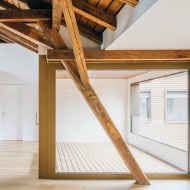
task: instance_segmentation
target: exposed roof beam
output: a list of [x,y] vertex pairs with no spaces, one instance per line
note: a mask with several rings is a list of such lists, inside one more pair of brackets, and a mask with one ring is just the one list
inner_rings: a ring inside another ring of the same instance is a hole
[[127,4],[134,7],[139,3],[139,0],[117,0],[115,1],[119,1],[119,2]]
[[11,41],[8,37],[7,39],[4,35],[3,37],[0,33],[0,43],[13,43],[13,41]]
[[[10,8],[8,12],[7,10],[1,10],[0,13],[0,22],[36,22],[40,20],[46,21],[52,19],[52,10],[32,10],[34,9],[28,10],[22,10],[18,11],[18,10],[15,6],[13,11],[9,11],[11,10]],[[99,44],[103,43],[102,42],[102,34],[88,28],[78,23],[79,31],[80,34],[93,41]],[[65,26],[66,24],[64,19],[62,16],[62,19],[61,24]],[[7,8],[7,5],[4,7]]]
[[15,10],[0,10],[0,22],[36,22],[40,20],[44,21],[51,20],[52,18],[52,10],[40,9],[35,9],[37,10],[32,9],[30,10],[19,10],[21,11]]
[[75,61],[76,59],[77,66],[80,76],[82,82],[84,86],[88,86],[89,85],[89,81],[88,74],[84,57],[83,51],[78,29],[76,20],[72,4],[71,0],[62,0],[62,6],[65,18],[66,23],[71,39],[73,46],[73,50],[75,57]]
[[52,7],[52,5],[48,3],[43,2],[45,1],[39,0],[18,0],[20,1],[27,4],[30,8],[34,9],[38,9],[40,6],[40,9],[51,9]]
[[0,1],[0,7],[1,7],[7,10],[18,10],[16,7],[11,4],[8,3],[4,1]]
[[36,53],[38,53],[38,47],[37,49],[35,45],[34,47],[30,45],[29,45],[26,43],[25,43],[17,38],[14,37],[9,35],[6,33],[0,31],[0,36],[4,36],[2,37],[9,39],[7,40],[11,40],[11,41],[16,43],[32,51]]
[[29,9],[28,4],[19,0],[6,0],[8,3],[14,6],[19,9]]
[[18,41],[22,42],[22,43],[27,45],[34,49],[38,50],[38,45],[29,40],[26,39],[8,30],[4,28],[0,27],[0,32],[6,34],[7,37],[10,37],[8,38],[15,42]]
[[53,31],[54,29],[58,31],[59,31],[62,17],[63,11],[62,13],[62,9],[61,0],[54,0],[53,3],[53,7],[52,11],[53,9],[52,16],[52,27]]
[[53,45],[55,49],[66,49],[67,47],[65,43],[57,30],[53,30],[51,27],[51,22],[45,21],[39,21],[38,23],[44,33],[49,40]]
[[[190,62],[190,50],[84,50],[84,57],[87,62],[120,62],[125,61],[138,63],[147,62],[151,62],[153,61],[158,63],[159,62],[170,62],[174,61],[181,62],[187,61],[185,62]],[[75,59],[75,57],[72,50],[48,50],[47,53],[47,60],[50,61],[56,61],[67,60],[71,61]]]
[[72,2],[74,7],[74,11],[79,14],[95,22],[96,22],[101,25],[112,30],[115,30],[116,28],[116,18],[115,16],[100,9],[87,2],[83,1],[73,0]]
[[48,48],[53,48],[53,45],[51,43],[45,36],[42,32],[23,23],[1,23],[0,26],[1,26],[18,35],[33,42],[37,44],[40,44],[47,47]]

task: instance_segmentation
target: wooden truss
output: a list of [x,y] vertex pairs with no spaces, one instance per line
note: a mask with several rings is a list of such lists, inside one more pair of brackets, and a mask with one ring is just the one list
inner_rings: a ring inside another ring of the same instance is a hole
[[[130,65],[129,68],[143,68],[142,62],[146,64],[146,68],[148,68],[148,63],[151,68],[154,61],[161,65],[165,65],[165,68],[190,68],[190,52],[185,50],[161,51],[123,51],[87,50],[83,50],[80,39],[79,33],[96,42],[101,43],[102,37],[94,31],[81,25],[76,23],[75,13],[79,14],[103,26],[113,30],[116,30],[116,17],[84,1],[80,2],[76,0],[54,0],[52,11],[49,6],[45,6],[40,10],[29,8],[36,8],[36,5],[40,4],[40,1],[34,0],[30,1],[26,0],[18,0],[18,6],[14,6],[4,1],[0,1],[0,7],[6,10],[1,10],[0,19],[0,38],[11,42],[15,42],[35,52],[38,52],[38,45],[42,45],[48,48],[47,59],[50,62],[61,62],[69,74],[91,109],[99,121],[114,145],[120,155],[138,184],[145,185],[151,184],[147,178],[133,156],[113,122],[96,94],[89,81],[87,66],[91,64],[103,64],[105,67],[109,64],[122,64],[122,63]],[[66,25],[68,29],[73,46],[73,50],[69,50],[59,33],[61,23],[62,24]],[[125,3],[135,7],[139,0],[116,0],[116,2]],[[37,25],[33,26],[32,22],[37,22]],[[18,11],[20,7],[23,11]],[[36,29],[35,27],[39,27],[41,29]],[[182,62],[180,66],[177,63]]]

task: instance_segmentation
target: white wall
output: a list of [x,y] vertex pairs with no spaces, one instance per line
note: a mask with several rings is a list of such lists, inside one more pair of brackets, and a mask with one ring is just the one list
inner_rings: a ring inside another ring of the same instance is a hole
[[[190,49],[190,25],[188,24],[190,19],[190,13],[189,9],[190,5],[190,0],[159,0],[155,1],[145,0],[141,0],[138,6],[132,10],[127,7],[124,8],[118,16],[118,29],[114,32],[107,30],[104,33],[104,48],[109,50],[114,49],[171,49]],[[148,9],[143,9],[147,12],[140,11],[145,14],[139,14],[140,8],[144,6],[153,3],[151,2],[155,3]],[[121,25],[125,22],[126,24]]]
[[103,43],[102,48],[105,49],[109,47],[119,36],[123,33],[132,25],[148,10],[157,0],[140,0],[137,6],[135,7],[130,6],[126,4],[122,9],[117,15],[117,28],[115,31],[109,30],[111,29],[106,29],[103,34]]
[[38,111],[38,55],[18,45],[14,44],[0,44],[0,85],[17,84],[22,84],[23,86],[23,140],[29,140],[33,141],[38,139],[38,126],[36,126],[35,115]]
[[[87,104],[84,99],[75,86],[72,80],[68,79],[57,79],[56,85],[57,89],[56,97],[57,101],[56,105],[57,117],[57,136],[57,142],[63,141],[68,142],[104,142],[109,141],[108,137],[95,117]],[[103,104],[107,110],[118,129],[126,140],[127,131],[126,128],[127,117],[126,116],[126,88],[127,80],[123,79],[110,80],[104,79],[91,79],[91,83]]]
[[[131,133],[131,123],[130,119],[127,122],[127,142],[134,145],[135,146],[160,158],[174,165],[187,171],[188,165],[188,153],[186,152],[172,147],[141,136]],[[153,71],[147,74],[146,73],[139,76],[134,77],[128,80],[127,89],[126,87],[127,93],[127,102],[130,102],[130,87],[132,83],[143,81],[148,79],[152,79],[158,77],[164,76],[164,74],[167,75],[171,73],[175,73],[177,71],[161,71],[163,72],[157,71]],[[127,104],[127,118],[130,118],[131,114],[130,111],[130,104],[131,103]]]

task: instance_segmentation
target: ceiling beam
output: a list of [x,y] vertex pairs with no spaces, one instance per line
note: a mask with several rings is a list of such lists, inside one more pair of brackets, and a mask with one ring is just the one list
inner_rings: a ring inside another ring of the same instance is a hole
[[73,51],[75,56],[75,61],[76,59],[77,66],[80,76],[82,82],[84,86],[88,86],[89,85],[89,81],[88,74],[84,57],[83,51],[78,29],[76,20],[72,4],[71,0],[62,0],[62,6],[66,23],[71,39],[73,47]]
[[52,7],[53,6],[49,3],[45,3],[44,1],[40,0],[18,0],[20,1],[27,4],[29,8],[30,7],[32,9],[38,9],[40,6],[40,9],[51,9]]
[[18,8],[17,8],[11,4],[8,3],[4,1],[0,1],[0,7],[1,7],[7,10],[18,10]]
[[134,7],[139,3],[139,0],[117,0],[115,1],[119,1],[119,2],[127,4]]
[[74,7],[74,11],[79,14],[101,25],[112,30],[115,30],[116,28],[116,18],[115,16],[111,14],[106,12],[107,11],[101,10],[102,9],[96,7],[89,3],[84,1],[73,0],[72,3]]
[[62,18],[63,11],[62,10],[61,0],[54,0],[53,2],[52,21],[52,29],[55,30],[59,31]]
[[[41,10],[32,10],[34,9],[28,10],[23,10],[17,11],[19,10],[15,7],[14,6],[14,10],[1,10],[0,13],[0,22],[29,22],[29,23],[33,22],[37,22],[41,20],[44,21],[52,20],[52,10],[45,9]],[[99,44],[101,44],[103,40],[102,38],[102,34],[90,29],[85,26],[84,26],[79,23],[78,22],[79,33],[85,37]],[[62,19],[61,23],[62,25],[66,26],[65,20],[63,16]],[[52,27],[57,27],[55,26],[54,26]],[[57,28],[58,30],[58,25]],[[5,7],[7,7],[6,5]]]
[[0,27],[0,32],[6,34],[7,37],[10,37],[8,38],[15,42],[15,40],[18,41],[22,42],[22,43],[27,45],[34,49],[38,50],[38,45],[29,40],[26,39],[8,30],[4,28]]
[[[170,62],[174,61],[183,62],[190,62],[190,50],[96,50],[92,49],[94,50],[84,50],[84,57],[87,62],[128,62],[133,62],[137,63],[146,62],[151,62],[153,61],[158,63],[159,62]],[[47,53],[47,60],[50,61],[60,61],[62,60],[71,61],[75,59],[75,57],[72,50],[48,50]]]
[[8,34],[1,31],[0,32],[0,36],[4,36],[2,37],[9,39],[7,40],[11,40],[11,41],[16,43],[32,51],[36,53],[38,53],[38,46],[36,49],[36,45],[32,46],[30,45],[32,44],[29,45],[26,43],[22,41],[18,38],[15,38],[15,35],[14,37],[9,35]]
[[52,18],[52,10],[40,9],[33,9],[29,10],[19,10],[21,11],[15,10],[0,10],[0,22],[32,22],[36,22],[40,20],[44,21],[51,20]]
[[47,47],[48,48],[52,49],[53,47],[52,43],[50,42],[42,32],[23,23],[0,23],[0,27],[1,26],[14,33],[37,44],[39,44]]
[[12,41],[8,38],[7,38],[4,36],[0,35],[0,43],[13,43],[13,41]]
[[53,30],[52,27],[51,29],[52,23],[48,21],[39,21],[38,23],[41,29],[52,44],[53,44],[55,50],[56,49],[67,49],[67,47],[65,43],[57,30]]

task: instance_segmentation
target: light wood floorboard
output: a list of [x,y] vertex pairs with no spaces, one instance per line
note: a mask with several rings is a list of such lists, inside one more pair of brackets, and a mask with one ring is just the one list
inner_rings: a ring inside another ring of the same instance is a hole
[[[117,152],[112,143],[87,143],[83,142],[83,143],[58,142],[56,148],[57,156],[56,160],[57,160],[57,173],[72,172],[91,172],[98,173],[96,172],[103,173],[129,173],[128,169]],[[184,171],[158,158],[130,145],[128,145],[139,164],[142,168],[144,172],[149,173],[179,173]],[[62,168],[66,168],[65,170]]]

